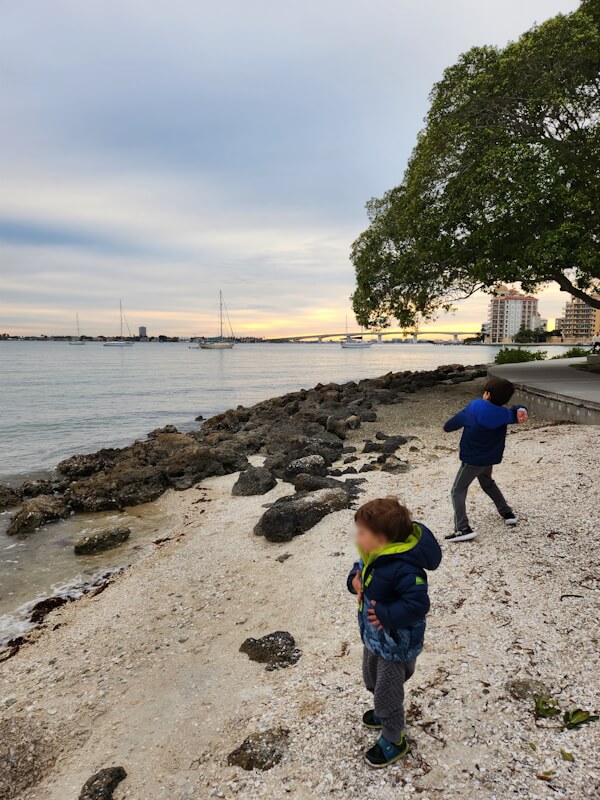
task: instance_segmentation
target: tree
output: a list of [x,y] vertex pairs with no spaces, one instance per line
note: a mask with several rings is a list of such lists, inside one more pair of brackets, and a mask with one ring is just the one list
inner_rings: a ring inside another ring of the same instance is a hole
[[407,326],[451,308],[454,302],[481,290],[492,292],[502,283],[519,283],[528,293],[552,281],[564,291],[600,308],[600,234],[600,0],[583,0],[578,11],[550,19],[505,48],[477,47],[464,54],[434,87],[425,129],[420,134],[400,186],[367,203],[370,226],[353,244],[351,257],[357,274],[353,305],[360,325],[387,325],[392,316]]

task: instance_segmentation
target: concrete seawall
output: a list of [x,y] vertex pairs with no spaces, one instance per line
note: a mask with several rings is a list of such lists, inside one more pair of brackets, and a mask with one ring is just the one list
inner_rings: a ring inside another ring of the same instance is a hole
[[585,365],[585,359],[578,358],[543,362],[528,362],[520,364],[493,365],[488,369],[489,374],[507,379],[513,382],[516,388],[515,401],[525,404],[536,414],[549,418],[584,424],[600,425],[600,374],[577,369],[577,365]]

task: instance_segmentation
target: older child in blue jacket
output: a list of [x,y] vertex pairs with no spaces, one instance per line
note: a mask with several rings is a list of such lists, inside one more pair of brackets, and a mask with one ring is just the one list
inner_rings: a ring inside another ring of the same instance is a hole
[[368,766],[377,768],[386,767],[407,753],[410,748],[404,733],[404,684],[414,673],[417,658],[424,645],[425,619],[430,607],[426,570],[434,570],[439,566],[442,556],[439,545],[432,533],[422,524],[413,522],[407,509],[395,498],[390,497],[367,502],[356,511],[356,541],[360,559],[354,565],[347,579],[348,590],[357,595],[359,604],[358,620],[363,646],[363,676],[366,688],[374,694],[374,708],[364,713],[363,722],[368,728],[381,729],[381,735],[374,746],[364,754]]
[[444,424],[444,431],[449,432],[463,428],[460,444],[460,454],[461,466],[452,487],[451,494],[454,511],[454,532],[446,536],[445,540],[458,542],[472,539],[478,534],[470,526],[466,510],[466,499],[469,486],[476,478],[483,490],[492,500],[507,525],[517,525],[518,519],[492,477],[493,465],[501,463],[504,451],[508,424],[525,422],[527,418],[527,409],[521,406],[505,407],[515,391],[513,384],[508,380],[493,377],[486,383],[482,397],[474,400]]

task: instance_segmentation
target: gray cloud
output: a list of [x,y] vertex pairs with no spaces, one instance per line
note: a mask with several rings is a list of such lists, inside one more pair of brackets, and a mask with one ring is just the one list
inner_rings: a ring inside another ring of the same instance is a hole
[[[0,7],[0,173],[4,178],[0,207],[1,328],[64,330],[75,308],[105,331],[111,324],[114,299],[123,295],[148,324],[179,332],[189,331],[190,315],[211,319],[215,291],[223,284],[233,305],[263,326],[305,325],[346,314],[353,278],[348,256],[349,245],[365,224],[364,201],[398,182],[427,108],[427,96],[432,84],[460,52],[475,44],[506,42],[540,19],[577,7],[575,0],[404,1],[310,0],[296,5],[275,0],[225,0],[217,4],[194,0],[154,4],[131,0],[84,4],[69,0],[45,4],[28,1]],[[486,304],[482,298],[463,311],[478,318]]]

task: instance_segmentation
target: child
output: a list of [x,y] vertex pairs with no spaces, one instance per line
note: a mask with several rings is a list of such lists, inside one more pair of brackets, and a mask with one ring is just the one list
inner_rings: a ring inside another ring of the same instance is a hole
[[510,409],[503,407],[511,399],[515,388],[510,381],[499,378],[490,378],[485,385],[482,398],[475,399],[465,408],[447,421],[443,427],[447,433],[463,428],[460,444],[460,459],[462,463],[451,490],[451,494],[454,511],[454,532],[446,536],[446,540],[455,542],[473,539],[477,534],[470,526],[466,511],[466,497],[469,486],[476,477],[483,490],[489,495],[507,525],[517,525],[517,518],[492,477],[493,465],[501,463],[503,455],[508,424],[526,422],[528,417],[526,408],[514,406]]
[[410,748],[404,733],[404,683],[413,675],[417,658],[423,647],[426,615],[429,610],[426,569],[434,570],[439,566],[442,554],[438,543],[433,535],[424,525],[412,522],[409,512],[396,498],[388,497],[367,502],[356,511],[356,543],[361,558],[354,565],[347,579],[348,590],[357,595],[359,604],[358,620],[363,644],[363,676],[366,688],[374,694],[374,708],[364,713],[363,722],[368,728],[381,729],[382,734],[374,745],[364,754],[367,765],[376,768],[386,767],[407,753]]

